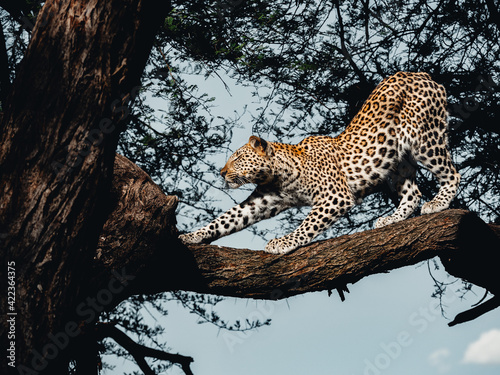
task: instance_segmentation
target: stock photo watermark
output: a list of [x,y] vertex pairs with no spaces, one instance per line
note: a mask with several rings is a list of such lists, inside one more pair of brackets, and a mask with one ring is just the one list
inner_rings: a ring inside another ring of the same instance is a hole
[[54,161],[51,164],[51,168],[57,173],[64,172],[70,172],[75,168],[81,165],[85,157],[89,155],[93,147],[97,147],[103,142],[105,135],[109,134],[115,131],[116,127],[115,122],[117,123],[126,119],[130,114],[130,109],[127,103],[132,103],[135,98],[138,94],[142,86],[135,86],[128,95],[123,95],[121,99],[116,99],[111,103],[110,108],[112,115],[120,115],[120,118],[114,122],[114,121],[107,117],[102,118],[99,122],[97,127],[90,130],[83,141],[83,147],[78,151],[70,152],[68,153],[64,162]]
[[[454,113],[455,113],[463,120],[468,119],[472,113],[480,108],[481,102],[483,102],[489,98],[495,92],[495,88],[498,88],[498,84],[494,82],[493,78],[489,76],[484,77],[480,74],[477,79],[479,82],[475,88],[474,93],[463,99],[458,103],[453,104],[451,107]],[[461,125],[456,125],[451,127],[455,129]]]
[[[256,309],[250,312],[246,315],[246,319],[239,319],[237,320],[250,321],[262,321],[269,320],[273,315],[278,307],[286,303],[286,300],[279,300],[277,301],[259,301]],[[255,330],[251,329],[252,330],[240,331],[226,331],[222,334],[222,338],[230,354],[232,354],[236,351],[237,347],[241,345],[252,336]]]
[[15,261],[8,261],[7,264],[7,315],[6,319],[8,324],[7,339],[8,344],[7,351],[7,362],[9,367],[15,367],[16,359],[16,318],[17,314],[16,307],[16,266]]
[[408,329],[402,330],[390,342],[379,342],[380,352],[375,356],[371,358],[365,358],[363,365],[362,375],[381,375],[402,355],[406,348],[409,348],[415,341],[417,336],[425,332],[430,326],[434,322],[443,314],[440,308],[440,304],[450,304],[460,299],[454,294],[447,296],[443,296],[440,301],[433,300],[426,306],[422,306],[408,316],[407,322],[408,324]]
[[[32,350],[29,363],[20,364],[16,364],[15,353],[15,323],[14,326],[13,335],[14,339],[11,343],[9,350],[9,366],[16,368],[19,374],[24,375],[37,375],[48,367],[51,361],[58,357],[60,353],[68,347],[72,340],[82,334],[82,324],[89,324],[93,322],[104,309],[112,303],[115,297],[123,291],[136,276],[127,274],[124,267],[120,271],[114,270],[111,272],[113,276],[108,283],[106,288],[99,290],[95,296],[88,297],[76,307],[76,314],[80,319],[77,321],[68,321],[60,332],[53,333],[49,333],[47,343],[39,350]],[[12,351],[13,357],[10,357]]]
[[[263,301],[259,301],[257,307],[252,311],[247,314],[245,319],[237,318],[241,321],[269,321],[278,308],[287,304],[286,299],[283,298],[287,292],[292,291],[300,287],[313,272],[311,271],[299,276],[294,277],[287,281],[281,288],[277,288],[272,291],[269,296],[269,300]],[[222,334],[222,338],[224,341],[229,352],[232,354],[236,351],[237,347],[241,345],[254,334],[254,330],[248,330],[244,331],[227,331]]]
[[[45,27],[48,23],[49,19],[54,15],[50,9],[49,11],[45,12],[41,12],[39,11],[34,15],[33,20],[37,20],[35,21],[38,22],[38,27]],[[29,32],[32,32],[35,26],[31,19],[26,16],[22,16],[24,17],[21,17],[20,21],[22,21],[22,28]],[[19,37],[21,36],[16,36]]]

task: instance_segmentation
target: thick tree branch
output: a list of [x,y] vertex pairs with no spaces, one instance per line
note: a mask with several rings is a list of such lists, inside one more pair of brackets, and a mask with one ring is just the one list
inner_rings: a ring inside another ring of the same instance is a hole
[[265,299],[278,299],[306,292],[344,288],[347,283],[354,283],[367,276],[410,265],[439,256],[450,273],[485,288],[498,295],[500,287],[497,258],[500,252],[500,239],[496,233],[498,226],[489,226],[472,213],[461,210],[450,210],[436,214],[421,216],[379,229],[366,231],[310,244],[287,255],[277,256],[265,252],[208,245],[194,245],[187,248],[176,239],[174,210],[177,202],[176,198],[164,196],[144,172],[125,158],[118,156],[115,162],[115,175],[113,189],[116,205],[102,232],[99,250],[100,258],[96,260],[95,280],[106,280],[101,273],[125,267],[128,273],[137,276],[125,294],[150,293],[179,289],[230,296]]
[[193,375],[189,365],[193,362],[193,357],[188,357],[178,354],[174,354],[151,348],[145,346],[137,343],[127,335],[112,324],[101,323],[96,326],[97,339],[101,340],[107,337],[111,338],[131,354],[138,365],[145,375],[155,375],[155,373],[147,363],[145,359],[147,357],[156,358],[180,365],[186,375]]

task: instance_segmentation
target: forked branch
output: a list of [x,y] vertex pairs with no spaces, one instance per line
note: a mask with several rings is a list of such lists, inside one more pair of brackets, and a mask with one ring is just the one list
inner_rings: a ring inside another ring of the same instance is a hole
[[137,343],[122,331],[112,324],[104,323],[99,323],[96,327],[97,339],[101,340],[108,337],[113,339],[117,343],[130,353],[138,365],[145,375],[155,375],[155,373],[148,364],[145,359],[146,357],[155,358],[171,362],[180,366],[186,375],[193,375],[189,365],[194,361],[192,357],[183,356],[179,354],[173,354],[160,350],[147,347]]

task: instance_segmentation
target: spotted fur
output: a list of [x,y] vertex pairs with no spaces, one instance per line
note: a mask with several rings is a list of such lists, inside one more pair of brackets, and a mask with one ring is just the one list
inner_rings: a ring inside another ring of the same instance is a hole
[[417,161],[430,171],[440,183],[440,190],[433,199],[422,206],[421,213],[425,214],[445,210],[457,193],[460,177],[453,165],[447,147],[446,94],[444,88],[433,81],[427,73],[410,73],[400,72],[385,79],[375,88],[358,113],[344,131],[336,137],[310,136],[296,145],[268,142],[255,136],[250,137],[249,142],[234,153],[221,171],[222,176],[232,189],[247,183],[253,183],[257,185],[255,190],[247,199],[201,229],[180,237],[184,243],[206,243],[240,230],[258,221],[272,217],[291,207],[298,206],[312,206],[312,210],[297,229],[283,237],[271,240],[264,249],[272,253],[286,253],[309,243],[373,189],[376,185],[389,178],[394,184],[400,198],[399,206],[392,215],[379,218],[375,224],[376,228],[407,219],[419,205],[421,194],[415,182],[415,167]]

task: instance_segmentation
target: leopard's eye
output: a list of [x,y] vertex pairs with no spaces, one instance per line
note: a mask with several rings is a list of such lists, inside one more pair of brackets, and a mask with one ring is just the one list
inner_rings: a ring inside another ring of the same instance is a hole
[[234,157],[233,162],[238,160],[244,155],[241,153],[236,153]]

